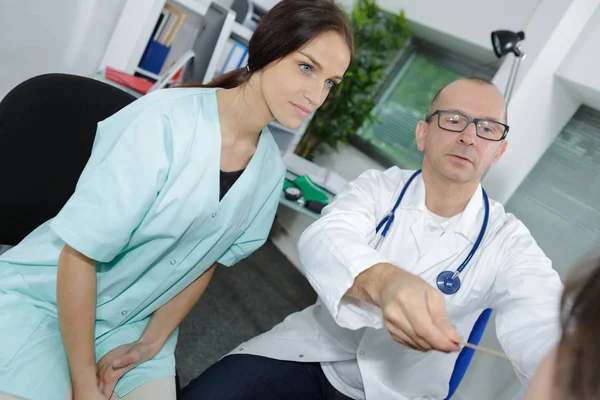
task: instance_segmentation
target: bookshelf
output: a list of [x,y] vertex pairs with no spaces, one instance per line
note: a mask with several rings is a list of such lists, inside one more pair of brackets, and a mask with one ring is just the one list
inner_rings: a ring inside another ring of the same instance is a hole
[[[140,65],[144,52],[152,36],[166,3],[186,13],[186,17],[172,43],[170,52],[175,53],[185,51],[191,47],[210,6],[211,0],[126,0],[121,14],[117,22],[103,58],[98,69],[100,75],[107,65],[130,74],[138,74],[153,80],[159,80],[159,74],[144,70]],[[227,55],[230,49],[227,44],[228,40],[232,39],[247,45],[254,31],[235,21],[236,14],[226,6],[229,0],[212,0],[216,3],[226,8],[228,12],[210,58],[203,82],[206,83],[220,74],[219,65]],[[283,154],[293,151],[300,140],[310,120],[310,116],[299,128],[293,130],[287,128],[276,122],[271,123],[269,127]],[[255,6],[267,12],[278,0],[253,0]],[[167,58],[164,64],[168,64],[174,60]]]
[[[102,70],[108,65],[130,74],[137,73],[154,80],[158,79],[158,74],[142,69],[139,65],[146,47],[165,4],[170,4],[183,11],[188,15],[181,30],[187,30],[189,35],[195,36],[194,26],[199,27],[202,19],[206,14],[211,2],[210,0],[126,0],[123,10],[114,30],[98,70]],[[235,21],[235,13],[229,9],[229,14],[213,52],[204,83],[213,78],[217,74],[216,67],[226,49],[225,43],[229,37],[247,45],[254,31]],[[276,3],[276,0],[262,0],[256,3],[261,7],[269,7]],[[214,0],[218,4],[224,3],[228,0]]]
[[[99,66],[99,70],[103,70],[108,65],[130,74],[137,72],[156,80],[156,75],[143,70],[139,66],[141,59],[165,4],[170,4],[185,12],[187,16],[181,29],[182,32],[186,30],[192,35],[195,27],[198,31],[202,19],[206,14],[211,2],[210,0],[126,0],[121,14],[114,29],[103,58]],[[235,13],[231,10],[221,32],[223,38],[218,41],[211,58],[219,59],[220,53],[223,49],[222,45],[232,33]],[[252,32],[244,31],[245,37],[250,38]],[[217,4],[226,0],[218,0]]]

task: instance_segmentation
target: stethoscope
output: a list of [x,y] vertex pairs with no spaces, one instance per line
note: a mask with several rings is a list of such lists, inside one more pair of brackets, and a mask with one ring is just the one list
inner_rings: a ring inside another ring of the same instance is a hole
[[[489,200],[486,192],[482,189],[485,207],[485,214],[483,223],[479,234],[471,250],[465,259],[461,264],[456,271],[442,271],[437,277],[436,282],[437,286],[441,292],[447,295],[455,294],[461,288],[461,283],[459,275],[467,265],[476,252],[481,243],[486,230],[489,218]],[[378,248],[390,229],[395,217],[395,212],[402,200],[405,194],[407,189],[416,176],[420,174],[422,170],[417,170],[409,179],[404,186],[393,208],[382,220],[376,227],[377,234],[383,226],[383,229],[377,241],[376,248]]]

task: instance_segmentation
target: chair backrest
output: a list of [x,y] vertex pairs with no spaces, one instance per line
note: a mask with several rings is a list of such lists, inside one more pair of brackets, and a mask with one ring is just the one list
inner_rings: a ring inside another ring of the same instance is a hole
[[[470,348],[464,347],[461,351],[455,363],[454,369],[450,380],[448,397],[444,400],[449,400],[455,392],[464,376],[471,361],[475,350]],[[475,323],[470,335],[469,334],[468,342],[475,345],[478,345],[482,337],[492,312],[492,308],[486,308],[480,315]]]
[[0,104],[0,244],[15,245],[39,225],[55,216],[73,193],[78,179],[90,156],[96,132],[97,124],[135,100],[134,96],[108,84],[89,78],[65,74],[45,74],[24,81],[9,92]]

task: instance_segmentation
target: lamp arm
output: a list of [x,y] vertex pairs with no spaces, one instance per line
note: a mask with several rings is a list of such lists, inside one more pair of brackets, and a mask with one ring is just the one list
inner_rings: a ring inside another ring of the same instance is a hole
[[511,69],[508,80],[505,93],[505,100],[508,107],[510,99],[511,99],[519,68],[521,61],[524,57],[524,53],[519,56],[515,57],[512,64]]

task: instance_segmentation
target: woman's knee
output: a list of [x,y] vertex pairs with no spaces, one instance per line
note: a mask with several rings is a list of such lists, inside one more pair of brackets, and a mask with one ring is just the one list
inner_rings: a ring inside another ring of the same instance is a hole
[[163,377],[148,382],[138,387],[122,397],[118,397],[114,392],[110,400],[176,400],[177,394],[176,392],[175,377]]

